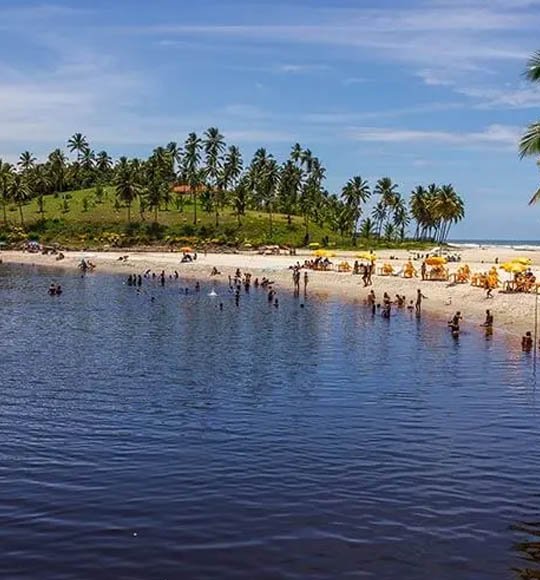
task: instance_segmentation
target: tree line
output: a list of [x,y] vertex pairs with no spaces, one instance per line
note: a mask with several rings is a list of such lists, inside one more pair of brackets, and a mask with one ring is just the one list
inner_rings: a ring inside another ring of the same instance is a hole
[[[114,187],[117,203],[125,207],[127,222],[132,221],[132,207],[138,202],[139,217],[144,221],[147,211],[158,221],[158,211],[172,202],[182,211],[188,198],[194,224],[198,224],[198,211],[212,213],[217,227],[224,208],[232,208],[240,226],[247,210],[266,211],[270,238],[276,213],[285,214],[290,225],[294,216],[301,216],[305,230],[305,242],[310,240],[310,224],[327,225],[343,238],[377,238],[389,240],[404,240],[410,225],[414,222],[414,238],[445,242],[452,225],[464,218],[464,202],[451,185],[417,186],[407,201],[398,190],[398,185],[388,177],[380,178],[373,187],[361,176],[353,176],[338,193],[331,193],[325,188],[326,170],[317,156],[297,143],[291,149],[287,159],[281,163],[264,148],[258,148],[249,162],[245,164],[240,149],[234,145],[227,145],[219,129],[211,127],[201,137],[192,131],[181,146],[174,142],[155,148],[146,159],[121,157],[115,161],[106,151],[94,152],[83,134],[77,132],[66,143],[71,160],[62,149],[54,149],[41,164],[29,151],[22,152],[16,165],[0,160],[0,198],[2,202],[4,223],[8,222],[7,205],[14,204],[18,207],[21,224],[24,225],[24,204],[36,197],[43,218],[44,196],[85,188],[94,188],[101,196],[105,187]],[[373,206],[368,214],[368,203],[371,199]]]

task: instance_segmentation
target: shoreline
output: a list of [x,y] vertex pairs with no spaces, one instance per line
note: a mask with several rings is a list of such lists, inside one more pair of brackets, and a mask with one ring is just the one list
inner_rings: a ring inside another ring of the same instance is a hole
[[[322,297],[334,296],[341,299],[364,303],[371,288],[377,294],[377,302],[381,301],[383,292],[387,292],[393,300],[396,294],[404,294],[408,302],[414,298],[419,287],[427,298],[422,305],[423,313],[446,324],[456,311],[460,310],[464,316],[463,329],[480,331],[485,318],[485,310],[489,308],[495,317],[494,331],[516,342],[527,331],[532,331],[534,326],[535,294],[506,294],[495,289],[492,299],[486,299],[484,290],[467,284],[452,285],[448,282],[422,281],[418,278],[406,279],[401,277],[374,275],[372,286],[364,288],[361,277],[335,271],[326,272],[307,270],[309,277],[308,293]],[[251,272],[254,277],[267,277],[275,281],[276,290],[292,292],[293,287],[290,266],[309,257],[311,252],[299,252],[297,256],[266,256],[253,253],[219,254],[199,254],[196,262],[180,263],[181,254],[170,252],[134,252],[127,249],[122,251],[106,252],[76,251],[64,252],[65,258],[59,262],[54,255],[33,254],[19,251],[0,251],[0,259],[6,264],[43,266],[75,271],[82,257],[88,257],[97,265],[95,273],[103,272],[127,276],[134,273],[141,273],[148,269],[155,271],[164,269],[168,274],[178,270],[180,277],[194,281],[227,280],[228,275],[234,276],[236,269]],[[488,270],[498,257],[499,263],[516,258],[515,250],[501,248],[461,249],[462,261],[448,264],[450,272],[455,272],[460,265],[468,263],[473,272]],[[377,264],[391,263],[398,271],[409,257],[409,252],[401,250],[379,251]],[[519,254],[532,259],[534,273],[540,278],[540,252],[525,251]],[[343,260],[354,262],[354,253],[343,251],[331,260],[336,264]],[[214,278],[210,277],[210,272],[214,266],[220,271],[221,275]],[[130,256],[126,262],[120,261],[119,256]],[[418,271],[421,262],[413,262]]]

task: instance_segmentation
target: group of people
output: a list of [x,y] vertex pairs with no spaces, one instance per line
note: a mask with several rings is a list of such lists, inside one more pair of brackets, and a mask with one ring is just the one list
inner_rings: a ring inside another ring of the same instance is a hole
[[60,296],[63,292],[63,290],[60,284],[57,284],[53,282],[51,282],[51,283],[48,290],[48,294],[51,296]]
[[368,294],[366,302],[374,315],[379,309],[383,318],[390,318],[393,304],[399,309],[405,308],[410,311],[415,311],[418,316],[421,315],[422,301],[427,298],[421,291],[419,288],[417,291],[416,300],[410,300],[408,304],[405,295],[396,294],[394,301],[387,292],[384,292],[382,302],[378,302],[376,296],[375,292],[372,288]]
[[[295,296],[299,296],[300,292],[301,273],[300,268],[295,266],[293,270],[292,276],[293,280],[294,292]],[[304,295],[307,295],[307,288],[309,280],[308,273],[306,270],[303,277],[303,283]]]

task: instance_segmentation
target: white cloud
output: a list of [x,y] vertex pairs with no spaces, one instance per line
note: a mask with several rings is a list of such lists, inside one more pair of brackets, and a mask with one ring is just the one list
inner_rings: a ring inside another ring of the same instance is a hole
[[481,131],[471,132],[460,132],[391,128],[369,127],[352,127],[345,132],[349,138],[359,141],[402,144],[403,143],[428,143],[461,146],[479,145],[516,148],[521,129],[517,127],[500,125],[492,125]]

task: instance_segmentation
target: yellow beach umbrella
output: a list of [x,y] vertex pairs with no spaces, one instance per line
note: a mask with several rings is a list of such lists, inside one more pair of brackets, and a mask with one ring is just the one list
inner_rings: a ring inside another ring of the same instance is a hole
[[511,260],[512,263],[516,263],[524,265],[529,266],[532,264],[532,260],[528,258],[523,257],[519,257]]
[[500,268],[509,273],[521,273],[527,270],[528,266],[527,265],[516,262],[506,262],[501,265]]
[[376,254],[369,252],[361,252],[356,255],[357,259],[358,258],[369,261],[375,261],[377,258]]
[[309,244],[308,247],[312,249],[316,249],[320,247],[320,244],[316,242],[313,242]]
[[433,257],[428,257],[425,261],[427,265],[432,266],[439,266],[443,265],[447,263],[447,259],[445,257],[439,256],[431,256]]
[[334,257],[335,255],[335,253],[328,250],[323,249],[319,249],[314,252],[313,253],[314,256],[319,257]]

